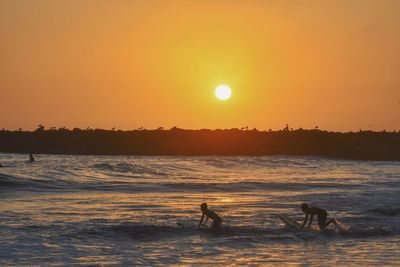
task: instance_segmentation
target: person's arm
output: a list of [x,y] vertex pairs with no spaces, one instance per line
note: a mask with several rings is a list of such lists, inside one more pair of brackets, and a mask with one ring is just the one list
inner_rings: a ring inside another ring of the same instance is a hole
[[306,216],[301,227],[301,229],[303,229],[308,219],[309,214],[307,213],[306,212]]
[[208,221],[209,217],[206,215],[206,219],[204,223],[204,226]]
[[313,220],[313,218],[314,214],[311,214],[309,222],[308,227],[310,227]]
[[198,228],[199,227],[200,227],[202,223],[204,217],[204,213],[202,213],[202,216],[199,222]]

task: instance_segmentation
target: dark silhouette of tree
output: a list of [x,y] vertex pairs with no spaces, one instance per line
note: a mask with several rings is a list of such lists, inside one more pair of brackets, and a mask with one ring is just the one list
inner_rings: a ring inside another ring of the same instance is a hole
[[289,131],[289,127],[287,123],[283,130],[284,131]]
[[9,131],[3,128],[0,132],[0,152],[13,153],[85,154],[128,155],[276,155],[280,154],[291,155],[303,155],[358,159],[391,160],[400,160],[400,132],[385,132],[361,131],[344,133],[323,131],[318,129],[305,130],[301,128],[294,131],[271,131],[259,131],[255,128],[251,131],[243,129],[216,129],[186,130],[174,127],[169,130],[145,130],[119,131],[88,128],[84,130],[77,128],[69,130],[65,127],[55,130],[45,130],[43,125],[39,125],[38,129],[32,132],[26,131]]
[[37,129],[34,131],[39,131],[37,132],[41,131],[44,131],[45,127],[43,125],[39,124]]

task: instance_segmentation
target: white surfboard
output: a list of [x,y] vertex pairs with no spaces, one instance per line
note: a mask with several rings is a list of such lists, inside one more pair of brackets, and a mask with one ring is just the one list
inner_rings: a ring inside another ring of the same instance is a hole
[[279,215],[279,218],[285,223],[289,226],[293,228],[298,229],[300,230],[301,228],[301,224],[299,223],[294,219],[289,217],[290,216],[284,215]]

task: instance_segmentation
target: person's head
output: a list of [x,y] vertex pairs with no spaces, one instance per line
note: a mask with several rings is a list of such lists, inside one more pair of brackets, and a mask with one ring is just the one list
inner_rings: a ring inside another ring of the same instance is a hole
[[207,203],[202,203],[200,206],[201,211],[203,211],[203,212],[207,210],[208,208]]
[[309,207],[308,204],[304,203],[302,203],[301,206],[302,211],[305,212],[307,211]]

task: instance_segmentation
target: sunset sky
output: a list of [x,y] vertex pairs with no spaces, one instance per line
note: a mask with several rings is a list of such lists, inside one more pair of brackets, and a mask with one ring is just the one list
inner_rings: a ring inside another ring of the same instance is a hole
[[[159,127],[202,128],[232,128],[246,126],[261,129],[282,129],[287,122],[291,128],[315,128],[338,131],[360,130],[400,130],[400,0],[303,0],[247,1],[223,0],[183,1],[165,0],[127,1],[118,0],[110,1],[0,0],[0,128],[33,130],[41,123],[47,127],[116,128],[127,130],[142,127],[150,129]],[[214,91],[220,83],[232,87],[232,97],[224,102],[215,98]]]

